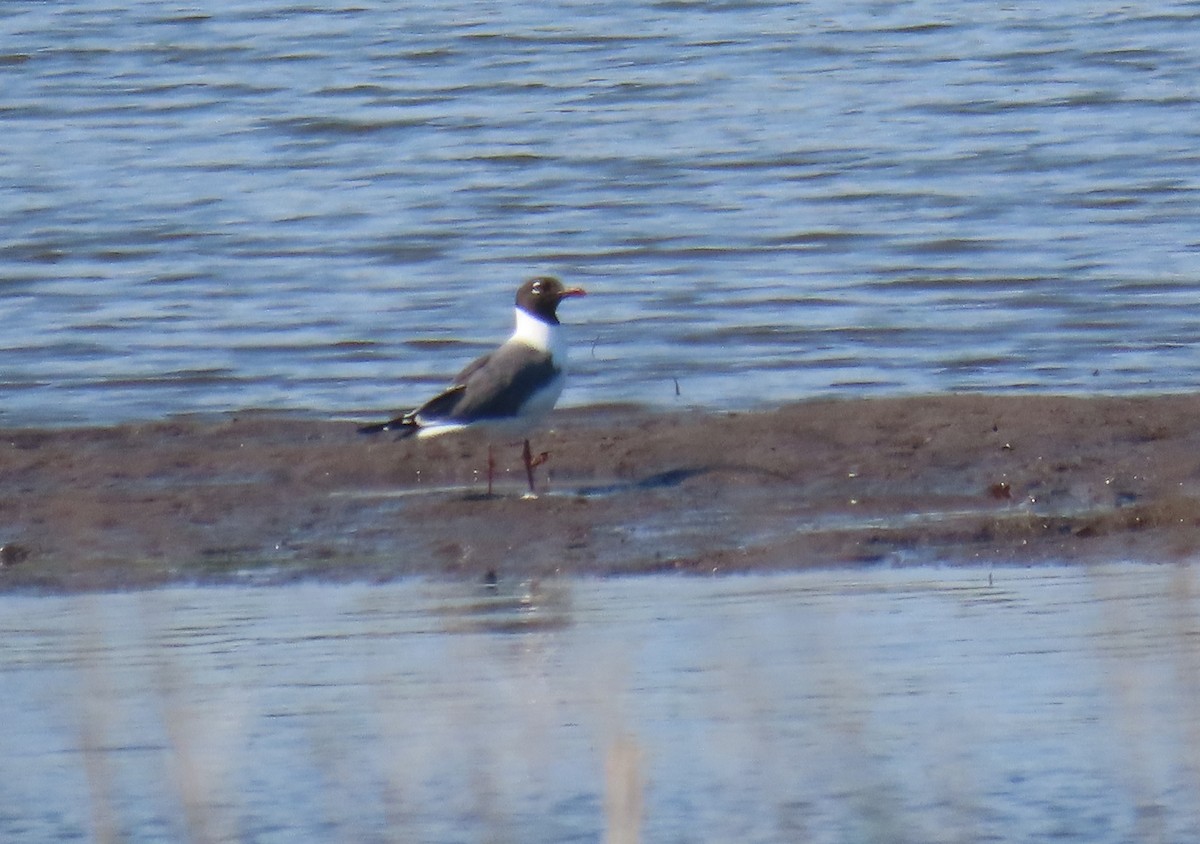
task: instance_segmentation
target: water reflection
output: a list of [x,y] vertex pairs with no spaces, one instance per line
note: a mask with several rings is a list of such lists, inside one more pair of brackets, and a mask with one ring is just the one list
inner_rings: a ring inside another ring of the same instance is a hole
[[623,823],[647,841],[758,841],[1195,840],[1200,824],[1194,797],[1200,784],[1200,621],[1195,574],[1190,568],[1131,566],[1096,568],[863,570],[711,579],[656,578],[480,584],[299,585],[275,588],[175,589],[135,594],[0,599],[0,678],[7,709],[0,750],[0,840],[257,841],[597,841]]
[[510,582],[495,579],[493,575],[482,585],[472,589],[458,585],[441,590],[443,594],[432,596],[430,611],[443,619],[445,632],[496,633],[513,633],[561,629],[570,623],[571,585],[561,580],[529,580]]

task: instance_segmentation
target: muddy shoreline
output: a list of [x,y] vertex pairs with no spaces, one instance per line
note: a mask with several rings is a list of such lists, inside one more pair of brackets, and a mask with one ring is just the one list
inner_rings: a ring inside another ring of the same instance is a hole
[[613,575],[666,571],[717,573],[845,565],[945,563],[996,565],[1120,560],[1176,563],[1200,552],[1200,396],[1094,397],[960,395],[883,399],[811,401],[762,412],[720,413],[603,407],[558,411],[533,445],[551,454],[539,477],[540,498],[526,501],[518,448],[498,445],[499,493],[488,499],[482,478],[487,446],[470,436],[419,442],[360,436],[354,423],[252,413],[87,429],[0,431],[0,590],[83,590],[141,588],[176,582],[277,582],[309,577],[341,579],[540,577],[562,574]]

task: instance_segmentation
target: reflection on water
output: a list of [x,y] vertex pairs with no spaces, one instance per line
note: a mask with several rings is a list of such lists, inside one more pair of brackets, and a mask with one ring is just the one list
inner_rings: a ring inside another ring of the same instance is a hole
[[171,590],[65,598],[0,597],[0,688],[4,689],[5,726],[0,735],[0,840],[258,841],[597,841],[623,819],[647,841],[1180,841],[1200,835],[1199,627],[1196,574],[1189,568],[1114,566],[1097,568],[859,570],[713,579],[656,578],[483,585],[408,583]]

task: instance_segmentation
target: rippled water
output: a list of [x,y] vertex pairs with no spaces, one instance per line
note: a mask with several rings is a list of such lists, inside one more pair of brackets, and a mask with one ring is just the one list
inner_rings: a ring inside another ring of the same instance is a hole
[[568,307],[576,332],[576,376],[565,403],[629,400],[736,407],[816,395],[971,389],[1195,390],[1200,266],[1200,53],[1194,46],[1200,3],[1112,4],[1074,0],[1053,4],[688,2],[448,4],[241,2],[176,3],[69,0],[54,3],[8,2],[0,10],[0,354],[0,423],[18,424],[117,420],[257,406],[340,414],[410,404],[508,331],[511,293],[522,276],[549,270],[586,285],[595,295]]
[[0,738],[0,835],[6,841],[119,840],[595,842],[621,812],[610,802],[623,789],[640,799],[641,840],[739,842],[1185,841],[1200,835],[1199,617],[1196,572],[1188,568],[1113,566],[1098,568],[872,570],[711,579],[659,578],[505,585],[494,592],[462,585],[399,584],[172,590],[66,598],[0,597],[0,679],[6,712]]

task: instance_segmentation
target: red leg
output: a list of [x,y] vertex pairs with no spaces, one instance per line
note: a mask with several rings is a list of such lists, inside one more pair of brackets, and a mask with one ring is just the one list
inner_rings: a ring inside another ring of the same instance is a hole
[[534,467],[529,440],[525,438],[523,449],[523,459],[527,475],[530,494],[535,494],[534,477]]
[[493,486],[495,463],[492,444],[488,443],[487,466],[487,494],[490,498],[493,493]]
[[523,454],[523,458],[530,490],[530,494],[536,494],[534,483],[534,470],[548,460],[549,456],[549,452],[543,452],[535,457],[532,454],[529,439],[524,440]]

